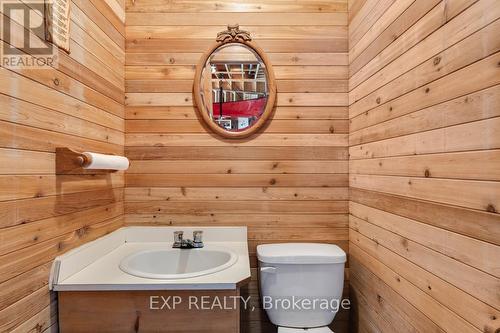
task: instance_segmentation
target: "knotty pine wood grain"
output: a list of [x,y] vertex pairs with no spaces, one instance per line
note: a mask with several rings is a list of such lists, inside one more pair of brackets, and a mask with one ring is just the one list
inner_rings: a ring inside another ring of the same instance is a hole
[[[275,26],[271,25],[261,26],[245,25],[241,24],[239,29],[252,31],[252,38],[259,39],[303,39],[313,34],[318,35],[325,35],[325,38],[345,38],[347,31],[347,26],[340,25],[332,26],[323,25],[307,26]],[[128,26],[126,30],[128,39],[174,39],[178,38],[195,39],[212,39],[214,35],[226,28],[224,24],[220,25],[208,26],[200,30],[198,25],[188,26],[187,25],[173,26],[161,25],[163,26]],[[268,23],[272,24],[272,21]]]
[[500,309],[498,290],[500,286],[498,258],[500,249],[499,182],[497,170],[500,163],[498,134],[500,127],[498,110],[500,38],[497,33],[500,14],[499,8],[494,1],[397,1],[391,4],[387,1],[353,0],[349,5],[358,11],[351,16],[349,55],[350,66],[349,119],[350,230],[349,235],[351,296],[355,301],[351,323],[354,332],[399,332],[403,331],[436,332],[496,332],[500,326],[498,313]]
[[[257,267],[255,248],[256,244],[291,241],[336,243],[347,251],[348,178],[347,174],[348,118],[348,92],[347,1],[223,1],[215,7],[200,1],[164,3],[153,0],[127,2],[125,87],[126,91],[126,153],[133,163],[126,175],[125,218],[127,225],[247,225],[252,269]],[[277,105],[271,119],[258,134],[243,140],[230,140],[218,138],[201,123],[192,100],[192,82],[196,64],[203,53],[215,39],[216,33],[235,20],[240,24],[241,28],[250,32],[256,43],[264,49],[275,69],[277,88]],[[242,315],[242,332],[272,332],[273,328],[261,309],[255,313]],[[347,332],[348,313],[339,316],[334,325],[336,332]]]
[[[242,25],[267,26],[271,24],[274,26],[347,26],[347,12],[292,12],[288,11],[279,13],[265,12],[238,12],[238,23]],[[175,16],[167,12],[156,12],[152,10],[147,12],[133,12],[127,11],[127,26],[174,26],[193,25],[194,22],[201,26],[225,26],[233,19],[235,14],[232,12],[211,12],[209,16],[203,12],[177,12]]]
[[[350,81],[351,91],[354,92],[356,87],[361,84],[366,85],[370,82],[368,78],[375,74],[380,75],[379,71],[402,55],[408,50],[415,58],[406,65],[411,66],[418,58],[421,51],[424,55],[427,51],[419,48],[412,48],[422,42],[425,46],[428,40],[435,42],[429,45],[433,47],[440,46],[443,36],[450,36],[444,39],[444,43],[449,43],[453,41],[456,33],[459,32],[455,41],[459,41],[461,35],[462,38],[467,36],[482,26],[484,21],[476,18],[485,15],[485,21],[493,22],[495,15],[495,10],[491,11],[486,9],[493,8],[494,1],[486,2],[477,2],[477,0],[458,0],[448,4],[441,1],[438,5],[433,8],[414,24],[409,26],[411,20],[407,21],[403,23],[407,30],[401,35],[391,35],[390,43],[377,54],[377,53],[371,55],[370,62],[365,65],[356,73],[351,73]],[[462,12],[467,6],[471,6],[470,10],[466,11],[454,21],[453,18]],[[466,26],[465,31],[460,28]],[[354,93],[349,95],[354,98]],[[425,38],[430,35],[433,38]],[[396,74],[391,71],[391,75]],[[436,30],[436,34],[432,33]]]
[[269,0],[261,1],[247,1],[243,3],[239,1],[229,0],[223,0],[212,4],[208,4],[203,0],[194,0],[187,3],[182,1],[176,0],[166,3],[160,0],[137,1],[127,0],[126,5],[127,12],[143,12],[147,13],[156,12],[175,12],[188,13],[192,12],[197,13],[212,13],[227,12],[231,13],[250,12],[260,12],[264,13],[275,12],[296,12],[300,13],[317,12],[347,12],[347,1],[343,0],[323,1],[319,1],[297,0],[293,1],[287,0],[278,2]]
[[[444,305],[450,307],[455,307],[457,312],[477,326],[484,324],[494,327],[496,320],[492,318],[497,315],[498,311],[490,305],[484,303],[466,293],[460,289],[428,272],[424,269],[406,260],[383,247],[377,247],[375,242],[358,233],[351,230],[351,242],[365,251],[391,269],[398,272],[400,276],[406,279],[436,299]],[[352,275],[356,274],[358,270],[353,268]],[[400,301],[393,303],[399,306]],[[411,321],[411,318],[406,319]]]
[[[323,43],[324,39],[319,35],[317,39],[268,39],[258,40],[259,44],[265,52],[274,53],[295,53],[299,52],[314,53],[346,53],[348,50],[347,38],[333,38],[327,43]],[[184,53],[199,52],[208,49],[213,42],[213,39],[180,39],[168,39],[168,43],[161,39],[139,39],[127,40],[126,45],[128,52],[135,53]]]
[[[306,53],[301,51],[296,53],[266,53],[274,66],[324,66],[328,65],[337,66],[348,66],[348,53]],[[181,66],[190,65],[196,65],[203,52],[196,52],[192,53],[133,53],[127,54],[126,61],[126,65],[135,66],[156,66],[160,65],[171,66],[177,65]]]
[[[274,119],[265,123],[266,133],[339,133],[348,134],[348,120],[306,120],[302,119],[298,120],[282,120]],[[205,126],[201,124],[199,119],[193,120],[128,120],[126,130],[129,133],[159,133],[163,132],[176,133],[205,133],[207,130]]]
[[[357,115],[390,101],[397,97],[437,79],[484,58],[500,50],[500,43],[496,37],[496,32],[500,27],[500,22],[496,21],[471,35],[449,48],[412,69],[389,83],[357,101],[352,106],[352,113]],[[464,53],[463,49],[471,51]]]
[[[124,96],[125,28],[123,21],[124,12],[115,0],[93,2],[74,0],[71,4],[71,53],[57,50],[58,66],[41,70],[25,68],[12,70],[2,67],[0,71],[0,265],[1,276],[0,331],[17,332],[42,331],[46,332],[57,331],[57,299],[47,286],[50,267],[54,258],[71,249],[102,236],[123,226],[124,205],[123,200],[125,181],[123,172],[105,176],[55,176],[55,147],[67,147],[82,151],[93,151],[124,155]],[[22,36],[26,31],[16,20],[3,13],[2,20],[10,25],[17,36]],[[31,30],[27,32],[33,41],[41,38]],[[29,7],[29,3],[18,1],[20,5]]]
[[[295,79],[299,76],[306,80],[344,80],[348,73],[348,66],[320,65],[277,66],[273,66],[277,80],[291,80]],[[127,66],[126,71],[126,79],[131,81],[136,80],[192,80],[195,72],[195,66],[183,66],[179,65],[169,66],[164,66],[156,65],[154,66]]]
[[137,160],[132,164],[128,170],[128,174],[139,174],[158,173],[175,174],[179,173],[186,174],[208,173],[213,174],[257,174],[261,173],[278,174],[288,174],[292,173],[313,174],[347,173],[348,169],[348,165],[347,161],[322,161],[318,160],[306,161],[283,160],[279,161],[257,161],[247,160],[243,161],[235,160],[212,160],[208,161],[192,159],[190,160]]
[[[126,109],[126,118],[129,119],[148,120],[161,119],[176,119],[180,120],[199,119],[199,115],[194,106],[157,106],[128,106]],[[325,119],[336,120],[334,119],[346,120],[348,116],[348,107],[309,107],[305,108],[301,107],[275,107],[273,115],[273,120],[286,119],[293,119],[297,120],[302,119]]]
[[348,142],[348,135],[331,133],[329,134],[278,134],[272,133],[256,134],[244,139],[221,139],[209,133],[197,134],[174,134],[142,133],[131,133],[126,135],[126,144],[130,147],[145,147],[152,146],[156,147],[169,146],[174,146],[190,147],[194,146],[213,147],[259,147],[278,146],[282,147],[295,146],[305,146],[316,147],[320,146],[329,147],[345,147]]

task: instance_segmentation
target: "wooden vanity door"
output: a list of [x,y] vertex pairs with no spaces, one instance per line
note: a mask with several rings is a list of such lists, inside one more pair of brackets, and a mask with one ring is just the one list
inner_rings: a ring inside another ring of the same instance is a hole
[[[239,288],[234,290],[217,290],[201,291],[197,290],[185,291],[101,291],[66,291],[58,293],[59,303],[59,324],[60,332],[82,333],[95,332],[132,332],[177,332],[193,333],[214,332],[239,332],[240,324],[240,303],[239,298],[240,292]],[[218,307],[216,297],[220,300],[226,300],[226,309]],[[210,309],[202,305],[202,300],[209,300],[206,304]],[[179,296],[182,302],[173,307],[173,303],[179,301]],[[234,299],[238,300],[232,304],[228,303]],[[199,300],[197,310],[195,300]]]

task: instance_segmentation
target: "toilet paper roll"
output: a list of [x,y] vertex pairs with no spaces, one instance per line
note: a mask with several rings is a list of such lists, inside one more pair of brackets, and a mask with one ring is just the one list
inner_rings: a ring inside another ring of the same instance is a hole
[[90,152],[84,152],[82,153],[85,157],[86,163],[84,163],[83,168],[88,169],[96,169],[119,170],[126,170],[129,166],[129,162],[128,158],[121,156],[108,155]]

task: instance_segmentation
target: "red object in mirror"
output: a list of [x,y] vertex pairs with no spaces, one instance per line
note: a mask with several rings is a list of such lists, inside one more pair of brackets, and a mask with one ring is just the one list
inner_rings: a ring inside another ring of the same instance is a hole
[[214,117],[220,116],[220,108],[222,104],[222,117],[260,117],[264,110],[267,102],[267,97],[262,98],[254,99],[220,103],[213,103],[213,109]]

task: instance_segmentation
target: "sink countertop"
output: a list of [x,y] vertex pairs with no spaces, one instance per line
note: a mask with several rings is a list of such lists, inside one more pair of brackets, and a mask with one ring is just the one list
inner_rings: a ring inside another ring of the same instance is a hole
[[[110,234],[88,243],[56,258],[51,271],[50,284],[51,289],[57,291],[137,290],[191,290],[236,289],[241,282],[250,278],[250,269],[248,252],[246,227],[123,227]],[[238,257],[237,263],[224,270],[206,275],[180,279],[155,279],[138,277],[123,272],[119,267],[121,260],[130,254],[145,250],[172,249],[173,231],[183,230],[185,235],[190,235],[193,230],[203,230],[205,247],[201,249],[184,249],[179,251],[195,251],[225,248],[235,253]]]

